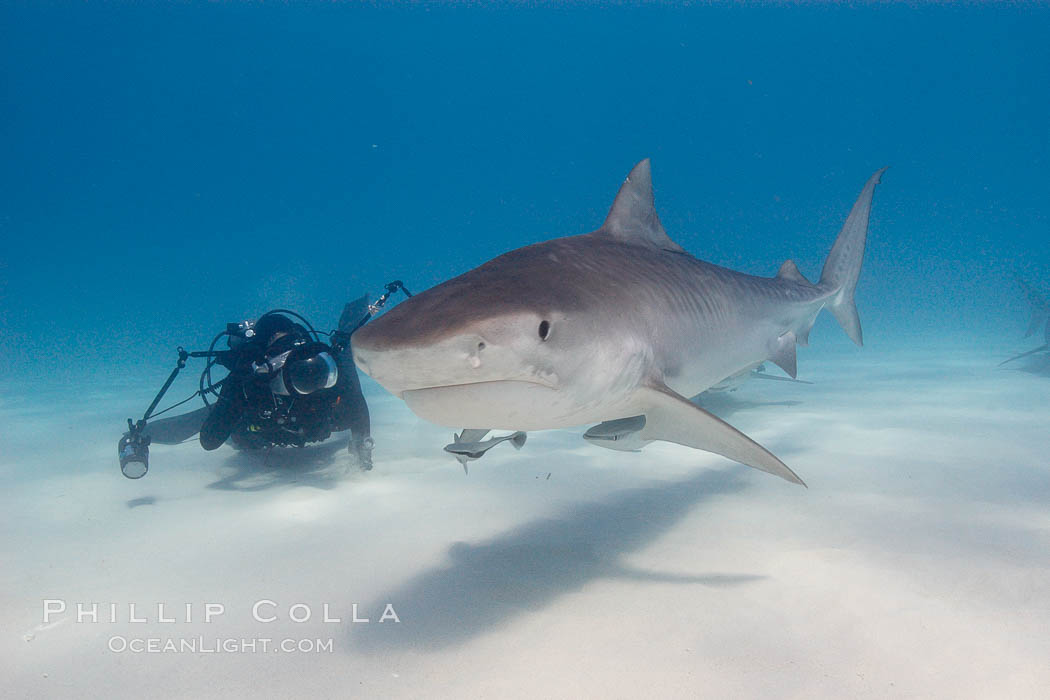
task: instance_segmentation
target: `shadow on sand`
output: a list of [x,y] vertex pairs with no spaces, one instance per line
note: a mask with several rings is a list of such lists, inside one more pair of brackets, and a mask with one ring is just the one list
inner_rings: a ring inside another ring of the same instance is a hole
[[726,419],[737,412],[776,407],[791,407],[801,405],[803,401],[795,400],[770,401],[756,400],[734,395],[729,392],[721,392],[721,393],[705,394],[693,399],[694,403],[721,418]]
[[280,486],[303,485],[323,489],[332,489],[358,469],[348,453],[346,439],[332,439],[326,442],[301,448],[275,448],[264,450],[238,451],[226,460],[224,467],[231,469],[229,473],[207,486],[214,489],[254,492]]
[[435,650],[460,645],[476,636],[498,628],[513,619],[550,604],[560,596],[576,591],[596,579],[611,578],[720,587],[740,585],[766,578],[758,575],[723,573],[668,573],[630,567],[620,561],[623,555],[642,548],[675,525],[700,503],[744,490],[747,480],[736,470],[725,472],[703,472],[684,480],[617,493],[607,502],[579,505],[560,518],[532,521],[482,544],[455,543],[448,549],[449,564],[423,573],[363,609],[382,611],[387,601],[394,605],[401,622],[351,626],[350,639],[353,649],[373,654],[395,649]]

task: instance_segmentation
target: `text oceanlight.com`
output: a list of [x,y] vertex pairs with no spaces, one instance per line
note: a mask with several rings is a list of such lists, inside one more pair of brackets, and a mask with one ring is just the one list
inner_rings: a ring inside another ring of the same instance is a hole
[[233,654],[254,653],[333,653],[333,639],[296,639],[288,638],[276,640],[271,638],[207,638],[202,636],[182,638],[157,638],[127,637],[118,635],[108,638],[108,650],[115,653],[189,653],[196,654],[219,653]]

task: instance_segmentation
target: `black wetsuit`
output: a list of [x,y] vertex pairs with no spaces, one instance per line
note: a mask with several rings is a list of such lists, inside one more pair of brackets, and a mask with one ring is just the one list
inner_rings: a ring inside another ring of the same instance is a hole
[[254,449],[275,445],[301,445],[326,439],[335,431],[352,430],[350,450],[360,456],[363,468],[371,468],[370,417],[361,389],[357,372],[348,349],[342,353],[332,352],[338,367],[338,378],[334,386],[303,396],[275,395],[271,390],[268,376],[256,377],[250,365],[265,358],[267,348],[277,334],[308,338],[306,330],[282,316],[265,316],[257,323],[255,341],[245,343],[223,363],[231,372],[222,384],[218,399],[200,429],[200,443],[205,450],[214,450],[228,440],[241,449]]

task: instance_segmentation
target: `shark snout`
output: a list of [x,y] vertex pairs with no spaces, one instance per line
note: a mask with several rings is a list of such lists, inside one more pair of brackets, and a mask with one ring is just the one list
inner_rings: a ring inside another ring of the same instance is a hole
[[492,349],[484,338],[475,334],[465,334],[434,343],[372,343],[367,335],[360,343],[355,335],[353,349],[353,359],[360,370],[374,379],[394,394],[399,395],[411,390],[472,383],[499,378],[488,376]]

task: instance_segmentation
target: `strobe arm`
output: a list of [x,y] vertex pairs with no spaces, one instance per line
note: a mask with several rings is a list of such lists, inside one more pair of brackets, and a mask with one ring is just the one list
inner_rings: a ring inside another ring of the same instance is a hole
[[[140,429],[145,426],[146,421],[150,418],[159,403],[176,378],[180,371],[185,367],[187,359],[192,355],[181,347],[177,347],[178,357],[176,365],[146,411],[143,417],[139,422]],[[198,356],[198,353],[193,353],[194,356]]]
[[147,474],[148,466],[150,437],[143,432],[150,417],[156,409],[163,397],[185,365],[191,354],[181,347],[177,347],[178,357],[176,365],[140,420],[135,423],[132,418],[127,418],[128,430],[118,443],[118,457],[122,473],[126,478],[137,479]]

